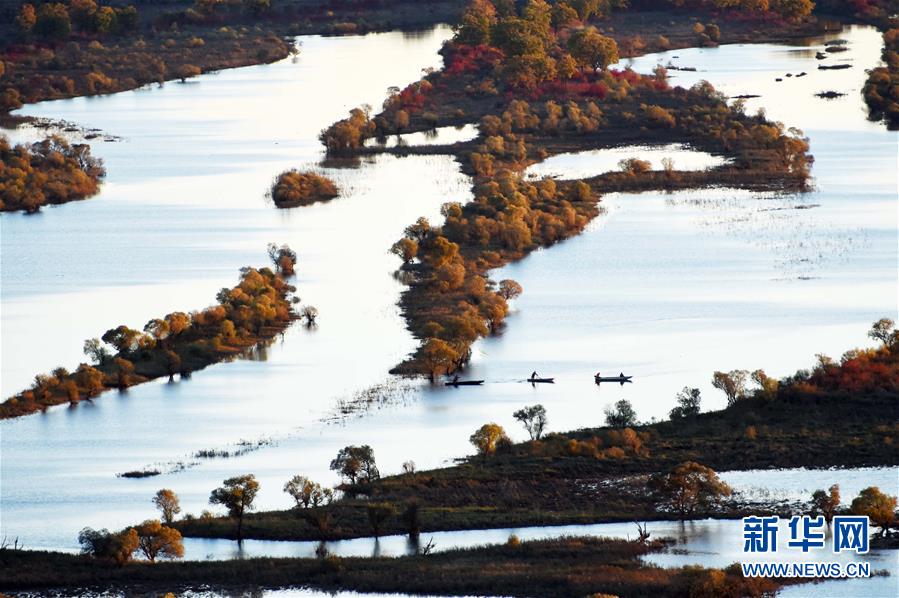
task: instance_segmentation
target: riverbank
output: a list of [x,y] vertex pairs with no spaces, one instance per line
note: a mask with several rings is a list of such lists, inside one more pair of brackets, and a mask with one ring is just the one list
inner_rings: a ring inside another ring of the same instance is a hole
[[0,405],[0,420],[31,414],[61,404],[72,404],[91,399],[107,389],[123,389],[162,377],[187,376],[214,363],[232,359],[275,338],[297,317],[290,296],[295,289],[280,275],[267,268],[257,270],[249,267],[241,270],[241,282],[231,289],[222,289],[217,295],[218,305],[189,313],[175,312],[151,321],[140,331],[121,325],[108,331],[100,338],[90,339],[85,342],[84,352],[93,360],[93,365],[82,363],[73,373],[60,366],[47,375],[37,375],[31,388],[11,397]]
[[85,199],[99,192],[101,182],[106,173],[101,160],[92,156],[89,145],[83,144],[71,144],[60,136],[51,136],[31,145],[18,144],[11,146],[7,138],[0,134],[0,212],[23,210],[28,213],[37,212],[43,205],[52,205]]
[[[242,525],[245,538],[283,540],[331,540],[368,536],[373,532],[367,508],[374,502],[392,506],[394,515],[379,524],[382,533],[403,534],[417,527],[421,532],[504,527],[669,519],[674,515],[661,504],[649,477],[685,462],[697,462],[715,470],[752,469],[899,466],[894,445],[899,429],[899,407],[894,397],[899,380],[899,346],[877,350],[859,351],[841,364],[822,364],[811,371],[749,391],[726,409],[649,424],[587,429],[555,434],[510,446],[491,455],[466,458],[457,466],[405,474],[344,486],[345,497],[323,507],[249,514]],[[737,518],[763,512],[785,516],[810,507],[773,500],[748,501],[735,495],[714,504],[703,505],[689,517]],[[235,523],[229,518],[184,519],[174,524],[187,537],[235,538]],[[853,379],[867,379],[868,386],[857,386]]]
[[323,589],[446,595],[563,596],[600,594],[675,597],[687,595],[744,596],[772,592],[783,586],[786,580],[743,577],[737,569],[707,569],[695,567],[661,568],[642,563],[640,557],[663,550],[667,543],[657,540],[645,542],[592,538],[562,538],[557,540],[526,542],[511,540],[505,545],[393,558],[344,558],[328,555],[318,559],[265,558],[222,562],[149,563],[137,562],[118,567],[85,557],[59,553],[0,550],[0,586],[7,590],[36,591],[40,596],[58,591],[98,587],[125,590],[131,595],[157,594],[201,586],[215,591],[296,586],[309,586]]
[[361,7],[314,0],[292,0],[271,5],[260,3],[259,10],[251,10],[242,3],[209,4],[202,7],[189,0],[181,0],[158,5],[143,3],[127,27],[121,26],[109,31],[100,30],[71,7],[66,10],[70,28],[48,33],[22,29],[12,15],[1,27],[0,64],[5,66],[0,87],[0,112],[12,110],[24,104],[49,100],[121,92],[150,84],[183,79],[205,73],[281,60],[297,50],[289,37],[314,34],[335,35],[397,30],[414,30],[456,20],[463,4],[462,0],[430,0],[426,3],[398,0]]
[[864,95],[869,111],[869,119],[885,122],[891,130],[899,130],[899,28],[888,29],[884,34],[884,46],[882,56],[886,66],[876,68],[870,71],[864,90]]
[[[473,341],[501,330],[512,296],[488,279],[490,271],[577,234],[600,213],[601,194],[619,191],[669,190],[721,186],[780,192],[806,191],[812,160],[806,138],[760,115],[746,115],[739,103],[733,106],[707,82],[688,89],[669,86],[666,69],[659,67],[653,75],[606,68],[625,52],[615,40],[592,28],[556,27],[527,11],[502,18],[482,32],[459,29],[454,40],[444,47],[445,68],[393,93],[377,116],[358,108],[323,132],[321,139],[332,155],[355,155],[372,151],[364,146],[365,139],[446,126],[479,123],[479,135],[475,140],[448,148],[474,179],[474,202],[446,204],[442,228],[423,221],[412,224],[394,247],[410,285],[399,303],[414,335],[422,342],[415,354],[392,370],[392,374],[439,376],[461,370],[470,360]],[[622,172],[582,181],[523,181],[524,168],[560,153],[631,144],[660,144],[677,142],[729,159],[726,165],[703,171],[681,171],[671,162],[660,172],[635,159],[621,165]],[[521,22],[541,41],[523,54],[519,44],[503,37],[504,24]],[[595,47],[589,56],[578,50],[578,35],[589,38]]]

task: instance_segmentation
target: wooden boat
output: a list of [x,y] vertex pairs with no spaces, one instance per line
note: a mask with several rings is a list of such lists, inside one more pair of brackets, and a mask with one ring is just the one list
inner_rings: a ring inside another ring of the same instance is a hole
[[554,378],[528,378],[526,381],[533,384],[540,383],[554,383]]
[[486,381],[482,380],[460,380],[458,381],[451,381],[445,382],[445,386],[451,386],[455,387],[460,386],[474,386],[481,385]]
[[595,381],[596,383],[605,382],[618,382],[622,384],[632,382],[633,376],[622,376],[606,377],[602,377],[594,376]]

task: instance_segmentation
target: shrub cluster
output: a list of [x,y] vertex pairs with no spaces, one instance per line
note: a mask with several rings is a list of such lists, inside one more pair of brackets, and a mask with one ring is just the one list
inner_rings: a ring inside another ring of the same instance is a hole
[[5,136],[0,136],[0,211],[18,211],[36,212],[45,204],[57,204],[89,197],[98,192],[101,180],[106,174],[100,159],[92,157],[88,144],[69,144],[64,138],[54,135],[29,146],[20,144],[12,147]]
[[296,289],[270,269],[243,268],[239,285],[229,289],[224,287],[217,295],[218,305],[190,313],[176,312],[148,322],[141,331],[122,325],[106,331],[101,338],[85,341],[85,352],[93,361],[94,365],[82,364],[72,373],[61,367],[46,375],[37,375],[32,387],[0,404],[0,418],[9,418],[30,413],[63,403],[73,403],[94,396],[106,388],[123,388],[157,377],[188,373],[229,357],[274,335],[288,325],[295,315],[288,295]]

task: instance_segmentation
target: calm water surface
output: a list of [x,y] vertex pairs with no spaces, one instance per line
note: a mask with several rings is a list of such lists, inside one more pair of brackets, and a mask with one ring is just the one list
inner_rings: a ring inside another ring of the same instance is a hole
[[[604,406],[622,397],[632,400],[640,418],[664,417],[681,386],[699,386],[707,409],[724,404],[708,383],[713,369],[764,367],[778,377],[811,364],[818,351],[836,355],[866,341],[865,330],[879,316],[897,317],[896,135],[866,121],[858,91],[880,52],[879,36],[872,29],[849,30],[849,71],[817,71],[814,50],[777,46],[730,46],[712,50],[685,50],[635,61],[640,71],[671,59],[700,71],[675,74],[678,85],[708,78],[730,95],[762,93],[748,105],[806,131],[816,158],[816,192],[797,196],[763,196],[732,190],[607,196],[605,210],[585,234],[495,273],[525,286],[502,335],[476,344],[471,374],[489,381],[482,389],[428,389],[387,379],[386,370],[414,346],[394,305],[401,287],[390,275],[398,262],[385,252],[406,225],[422,214],[436,220],[441,202],[468,198],[468,181],[449,157],[379,158],[352,169],[320,168],[335,178],[345,194],[331,203],[278,212],[263,197],[269,182],[283,168],[318,165],[318,131],[359,103],[380,104],[389,85],[403,85],[440,60],[435,51],[450,32],[442,28],[420,36],[386,34],[352,38],[303,38],[300,57],[275,64],[223,72],[189,82],[111,96],[31,105],[23,112],[71,120],[124,138],[120,143],[94,143],[110,172],[103,192],[93,200],[44,210],[39,216],[2,216],[3,394],[18,391],[39,371],[79,363],[81,341],[123,321],[135,327],[160,314],[208,305],[219,287],[232,284],[241,265],[263,263],[266,241],[289,242],[299,253],[298,295],[321,310],[318,329],[292,328],[258,359],[219,364],[184,381],[151,383],[80,406],[1,423],[3,534],[20,537],[28,547],[72,549],[82,526],[115,528],[155,515],[149,499],[158,487],[172,487],[187,512],[200,513],[212,488],[231,475],[252,472],[262,481],[259,509],[286,507],[283,482],[298,472],[329,484],[336,480],[326,467],[338,448],[351,443],[371,443],[383,473],[396,472],[407,458],[429,468],[471,451],[466,439],[479,424],[497,420],[518,440],[525,437],[510,414],[524,405],[543,402],[553,431],[600,424]],[[233,449],[240,439],[267,444],[238,458],[197,461],[190,456],[199,449]],[[592,385],[592,373],[598,370],[635,374],[633,385]],[[377,408],[359,416],[343,416],[337,403],[370,398]],[[556,385],[534,388],[521,381],[534,369],[557,378]],[[150,466],[167,473],[133,481],[114,474]],[[811,96],[828,87],[850,94],[831,103]],[[809,76],[776,84],[773,78],[805,70]],[[488,541],[492,532],[465,532],[476,544]]]

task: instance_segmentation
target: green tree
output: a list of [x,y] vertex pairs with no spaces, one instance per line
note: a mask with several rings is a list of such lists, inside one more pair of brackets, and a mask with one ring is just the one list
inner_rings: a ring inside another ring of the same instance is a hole
[[732,494],[731,488],[719,479],[715,471],[696,462],[684,462],[671,469],[667,474],[655,474],[650,478],[649,485],[655,494],[660,504],[675,511],[682,519],[692,517],[699,508],[707,508],[711,507]]
[[495,6],[488,0],[473,0],[463,14],[459,24],[455,28],[455,41],[460,44],[474,45],[491,44],[491,30],[497,20]]
[[569,39],[568,50],[582,68],[587,67],[597,70],[605,70],[609,65],[619,62],[618,44],[611,38],[602,35],[593,27],[588,27],[574,32]]
[[369,445],[355,446],[351,445],[340,449],[336,457],[330,462],[330,469],[337,472],[351,484],[367,482],[379,479],[380,475],[376,464],[373,450]]
[[896,343],[899,338],[899,332],[896,328],[893,320],[888,318],[882,318],[874,323],[868,333],[869,337],[874,340],[879,341],[888,347]]
[[96,338],[85,340],[83,350],[84,354],[90,358],[96,365],[104,365],[109,360],[111,356],[108,350],[105,348],[100,340]]
[[532,440],[539,440],[542,435],[547,423],[546,411],[543,405],[538,404],[532,406],[526,407],[514,412],[513,417],[522,423]]
[[862,490],[858,496],[852,502],[850,508],[851,514],[869,517],[872,524],[881,528],[881,536],[886,535],[887,531],[895,522],[897,503],[897,497],[887,495],[877,487],[869,487]]
[[296,508],[300,508],[307,509],[311,507],[318,507],[322,505],[330,503],[333,497],[333,492],[330,488],[325,488],[309,479],[304,476],[296,475],[289,480],[284,486],[283,490],[293,498],[296,504]]
[[173,522],[176,515],[181,512],[180,502],[178,496],[173,490],[164,488],[159,490],[155,495],[153,499],[154,505],[160,510],[163,522],[169,524]]
[[131,560],[133,554],[139,547],[139,539],[136,530],[132,528],[116,533],[110,533],[107,529],[97,530],[89,528],[83,528],[79,534],[78,539],[82,552],[95,558],[109,560],[121,567]]
[[604,409],[606,425],[611,427],[620,428],[631,427],[637,424],[636,414],[630,402],[624,398],[616,402],[613,407],[608,405],[605,410]]
[[238,542],[242,542],[242,526],[245,513],[253,508],[253,503],[259,490],[259,484],[254,475],[247,474],[224,480],[223,486],[216,489],[210,494],[209,503],[215,505],[221,505],[226,508],[230,517],[237,519],[238,524],[237,535]]
[[61,3],[49,3],[40,5],[37,11],[37,16],[33,28],[33,32],[38,35],[50,39],[59,40],[63,40],[68,38],[72,31],[71,20],[66,5]]
[[671,420],[698,415],[700,411],[700,401],[701,403],[700,389],[696,388],[685,387],[676,395],[677,406],[670,411],[670,416]]
[[494,454],[503,443],[511,443],[504,429],[499,425],[495,423],[489,423],[482,426],[472,434],[469,440],[476,448],[480,455],[485,456]]
[[384,523],[389,519],[395,516],[397,512],[393,504],[385,502],[380,503],[375,503],[367,505],[366,510],[368,518],[373,530],[375,537],[379,537]]

